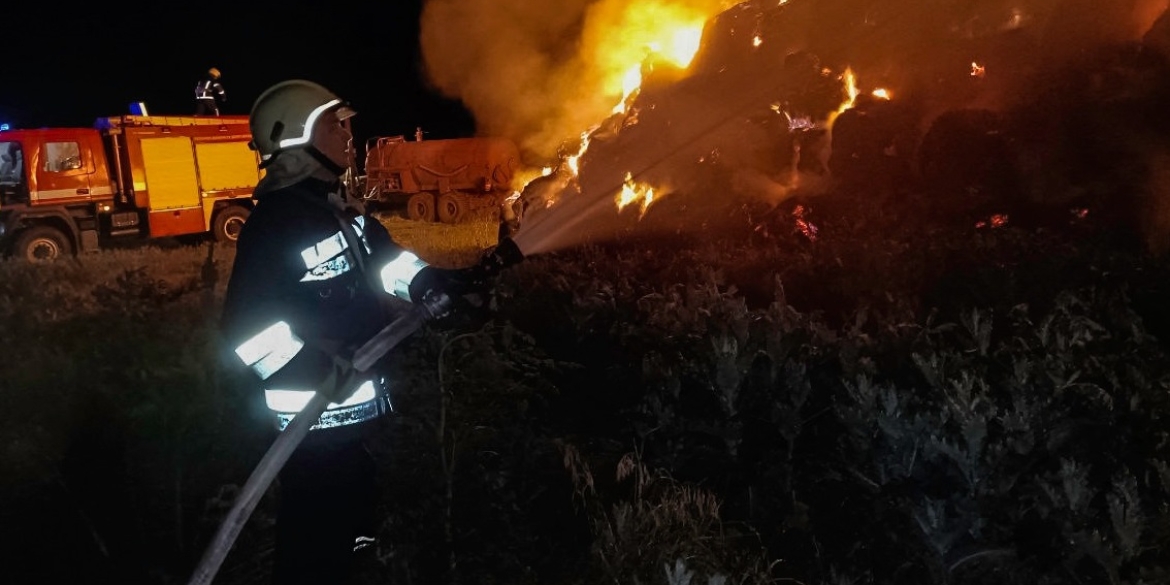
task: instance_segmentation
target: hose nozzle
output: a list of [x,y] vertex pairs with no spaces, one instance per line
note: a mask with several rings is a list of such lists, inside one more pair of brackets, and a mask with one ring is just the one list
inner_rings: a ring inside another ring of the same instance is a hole
[[479,265],[488,275],[493,276],[497,275],[504,269],[519,263],[524,260],[524,255],[513,239],[506,237],[501,239],[498,245],[486,253],[480,260]]

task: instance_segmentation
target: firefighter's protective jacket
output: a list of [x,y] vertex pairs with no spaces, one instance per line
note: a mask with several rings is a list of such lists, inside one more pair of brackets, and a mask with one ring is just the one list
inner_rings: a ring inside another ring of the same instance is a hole
[[[257,196],[257,206],[245,223],[237,243],[236,258],[226,294],[222,328],[231,350],[264,381],[266,405],[277,414],[282,430],[307,403],[334,365],[334,357],[357,348],[391,321],[388,294],[409,300],[408,284],[426,264],[394,242],[385,228],[374,217],[350,212],[328,202],[329,195],[337,186],[311,178]],[[340,427],[376,418],[387,412],[389,404],[383,381],[377,371],[360,378],[355,393],[341,404],[332,403],[312,429]]]
[[217,102],[224,102],[226,99],[226,92],[222,84],[218,80],[208,77],[197,82],[195,88],[195,100],[207,100],[210,108],[216,108]]

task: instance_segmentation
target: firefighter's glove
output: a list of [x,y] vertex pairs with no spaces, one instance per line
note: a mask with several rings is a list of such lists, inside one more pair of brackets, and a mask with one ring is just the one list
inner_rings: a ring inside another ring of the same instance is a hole
[[330,402],[339,404],[343,402],[355,393],[362,378],[361,373],[354,366],[351,360],[338,355],[334,355],[329,358],[328,371],[325,377],[317,388],[317,392],[329,398]]
[[[450,299],[451,312],[472,314],[484,311],[490,304],[490,295],[502,270],[523,260],[523,255],[513,240],[504,237],[497,246],[486,251],[477,263],[469,267],[457,269],[445,269],[429,266],[422,269],[410,283],[409,292],[413,302],[431,302],[445,295]],[[445,313],[436,317],[443,318],[449,315]]]
[[480,293],[488,289],[488,283],[484,282],[474,267],[461,269],[445,269],[432,266],[426,266],[412,280],[409,286],[409,291],[412,302],[418,303],[434,299],[445,295],[457,304],[463,297]]
[[409,286],[410,299],[416,303],[445,294],[454,300],[458,297],[486,297],[494,286],[497,278],[502,270],[523,260],[524,256],[514,241],[506,237],[501,239],[498,245],[485,251],[477,263],[469,267],[457,269],[445,269],[432,266],[425,267],[413,278]]
[[414,304],[423,303],[432,309],[432,317],[446,327],[458,326],[458,320],[474,316],[488,306],[487,297],[491,283],[481,278],[481,274],[475,267],[459,269],[444,269],[428,266],[420,271],[410,283],[409,291]]

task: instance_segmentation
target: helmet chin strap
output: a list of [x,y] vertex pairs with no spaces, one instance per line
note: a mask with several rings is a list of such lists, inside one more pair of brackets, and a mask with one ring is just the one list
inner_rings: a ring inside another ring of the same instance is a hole
[[304,148],[310,155],[327,169],[337,176],[340,177],[346,172],[346,167],[339,165],[312,145],[309,145]]

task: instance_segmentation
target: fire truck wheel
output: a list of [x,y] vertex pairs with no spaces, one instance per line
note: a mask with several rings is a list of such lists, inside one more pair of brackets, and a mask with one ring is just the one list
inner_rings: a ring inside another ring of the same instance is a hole
[[22,232],[17,238],[14,250],[15,256],[34,263],[51,262],[65,256],[71,255],[73,248],[69,239],[64,233],[54,227],[46,226],[34,226]]
[[437,204],[437,215],[440,222],[451,224],[455,224],[460,222],[466,214],[468,210],[468,203],[463,197],[458,194],[449,192],[439,196]]
[[406,207],[406,215],[411,220],[431,222],[435,221],[435,201],[433,196],[428,193],[417,193],[408,200]]
[[234,243],[239,237],[240,231],[250,212],[247,208],[237,205],[231,205],[220,210],[215,216],[213,227],[213,237],[218,242]]

